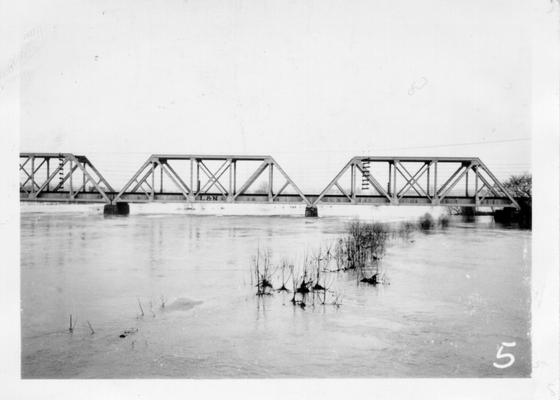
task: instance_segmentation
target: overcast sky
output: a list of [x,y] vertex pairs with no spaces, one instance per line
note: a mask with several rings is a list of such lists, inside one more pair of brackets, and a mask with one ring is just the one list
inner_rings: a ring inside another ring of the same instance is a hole
[[173,0],[161,2],[143,0],[119,1],[71,1],[34,2],[26,14],[21,71],[21,150],[83,153],[89,156],[110,181],[118,183],[132,175],[150,153],[272,154],[300,186],[326,184],[352,155],[398,155],[479,156],[499,177],[530,170],[530,42],[527,7],[520,1],[306,1],[257,1]]

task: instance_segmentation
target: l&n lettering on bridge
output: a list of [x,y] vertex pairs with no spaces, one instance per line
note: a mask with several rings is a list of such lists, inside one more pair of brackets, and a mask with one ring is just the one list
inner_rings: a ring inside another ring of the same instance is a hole
[[170,202],[189,203],[228,203],[301,204],[306,206],[306,215],[315,216],[320,204],[457,206],[466,207],[520,207],[515,199],[479,158],[437,157],[393,157],[367,156],[353,157],[319,194],[303,193],[272,156],[157,154],[151,155],[118,192],[114,189],[86,156],[69,153],[20,153],[20,201],[82,203],[105,203],[107,213],[128,213],[128,203]]

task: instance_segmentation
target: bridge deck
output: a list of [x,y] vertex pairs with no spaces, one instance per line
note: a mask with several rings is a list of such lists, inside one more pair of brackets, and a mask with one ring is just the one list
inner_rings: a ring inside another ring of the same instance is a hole
[[[162,194],[154,194],[154,199],[148,199],[145,195],[136,193],[123,193],[118,201],[133,203],[243,203],[272,204],[305,204],[297,194],[284,194],[277,196],[274,202],[269,202],[267,194],[248,194],[240,195],[235,201],[231,201],[220,193],[208,193],[203,195],[195,196],[193,200],[187,200],[181,192],[173,193],[169,192]],[[29,199],[25,194],[21,194],[20,201],[27,202],[52,202],[75,203],[108,203],[103,197],[96,193],[91,192],[79,193],[70,199],[70,193],[66,191],[43,192],[33,199]],[[392,203],[384,196],[356,195],[354,203],[344,195],[325,195],[322,199],[321,204],[355,205],[391,205]],[[447,196],[438,203],[442,206],[458,206],[471,207],[476,206],[474,197]],[[417,206],[426,206],[439,204],[421,196],[406,196],[399,199],[399,205]],[[487,197],[477,205],[481,207],[502,207],[511,206],[511,200],[499,197]],[[318,194],[305,194],[306,198],[312,203],[318,198]],[[110,200],[114,200],[118,193],[114,192],[105,192]]]

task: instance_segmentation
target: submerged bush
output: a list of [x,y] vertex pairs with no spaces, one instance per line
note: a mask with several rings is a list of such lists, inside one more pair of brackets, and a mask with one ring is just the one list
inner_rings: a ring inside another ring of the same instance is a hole
[[347,234],[343,241],[342,251],[346,257],[346,262],[345,269],[349,269],[362,268],[373,263],[382,258],[385,252],[386,243],[389,235],[387,228],[383,225],[378,223],[365,223],[356,221],[348,225]]
[[433,229],[435,225],[433,217],[428,213],[427,213],[419,219],[419,227],[423,230],[428,230]]
[[447,228],[449,224],[449,217],[445,215],[443,215],[438,218],[438,225],[442,228]]
[[[427,231],[438,228],[448,228],[450,221],[449,214],[445,215],[440,215],[436,221],[432,215],[427,213],[418,219],[417,226],[421,231]],[[472,211],[472,208],[468,209]],[[472,215],[474,219],[474,214],[472,214]]]

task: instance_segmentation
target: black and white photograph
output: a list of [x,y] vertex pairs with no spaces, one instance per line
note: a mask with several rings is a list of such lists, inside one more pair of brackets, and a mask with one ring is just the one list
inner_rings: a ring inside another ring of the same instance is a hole
[[[417,1],[141,0],[24,1],[6,24],[0,76],[4,189],[1,223],[5,256],[4,284],[6,361],[1,372],[7,398],[65,397],[110,398],[198,398],[213,390],[215,398],[335,398],[343,396],[390,398],[559,398],[559,161],[559,70],[560,4],[556,1]],[[0,10],[15,11],[16,5],[4,3]]]

